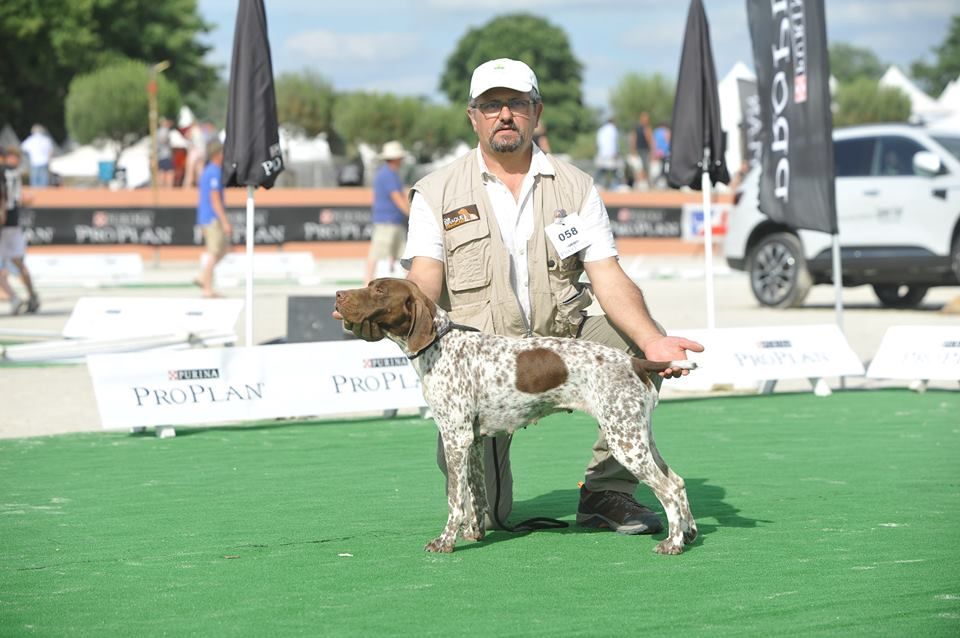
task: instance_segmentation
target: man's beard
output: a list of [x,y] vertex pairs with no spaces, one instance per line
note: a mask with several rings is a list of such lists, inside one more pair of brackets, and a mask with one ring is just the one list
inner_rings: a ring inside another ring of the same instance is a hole
[[[517,128],[510,126],[502,126],[495,130],[490,137],[490,145],[493,150],[500,153],[510,153],[515,152],[523,146],[525,139],[523,134]],[[511,141],[499,141],[496,137],[497,133],[503,130],[510,130],[516,132],[516,139]]]

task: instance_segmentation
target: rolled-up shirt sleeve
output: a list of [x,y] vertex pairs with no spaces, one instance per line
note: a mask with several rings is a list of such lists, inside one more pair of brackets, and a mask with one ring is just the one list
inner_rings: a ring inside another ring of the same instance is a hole
[[581,231],[587,234],[590,245],[578,252],[581,262],[589,262],[618,256],[615,240],[610,224],[608,213],[596,187],[593,187],[584,204],[579,214],[581,219]]
[[414,257],[429,257],[440,261],[444,260],[443,236],[432,210],[426,200],[420,193],[415,191],[411,203],[408,225],[408,234],[405,250],[400,262],[404,268],[409,270],[410,265]]

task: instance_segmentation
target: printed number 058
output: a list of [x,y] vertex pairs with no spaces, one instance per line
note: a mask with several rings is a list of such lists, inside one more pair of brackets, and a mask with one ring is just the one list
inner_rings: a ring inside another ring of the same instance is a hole
[[564,241],[578,234],[577,228],[572,228],[560,232],[558,235],[558,239],[561,241]]

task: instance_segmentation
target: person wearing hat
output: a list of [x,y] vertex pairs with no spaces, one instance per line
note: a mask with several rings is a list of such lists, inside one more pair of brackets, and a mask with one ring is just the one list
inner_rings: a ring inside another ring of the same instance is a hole
[[200,176],[198,187],[199,191],[196,223],[200,228],[204,239],[205,251],[201,257],[201,271],[195,283],[201,287],[203,297],[208,298],[221,297],[213,290],[213,275],[215,266],[226,254],[231,243],[232,227],[226,214],[224,196],[224,187],[222,175],[223,151],[221,142],[215,138],[206,144],[206,153],[207,163]]
[[[703,351],[701,344],[665,334],[649,313],[641,290],[621,269],[607,211],[591,176],[533,145],[533,134],[544,109],[535,74],[524,62],[501,58],[480,64],[472,74],[466,113],[479,141],[477,148],[418,181],[412,188],[408,241],[402,263],[409,268],[408,278],[450,314],[452,321],[490,333],[518,337],[535,335],[584,339],[603,343],[655,361],[686,360],[686,350]],[[638,481],[612,457],[602,436],[597,441],[581,488],[576,521],[581,526],[610,529],[627,534],[652,534],[664,529],[659,517],[632,497]],[[497,512],[487,511],[487,526],[500,527],[512,509],[512,476],[509,456],[510,437],[485,440],[486,500]],[[369,323],[344,325],[362,338],[377,338]],[[595,297],[606,314],[586,316]],[[684,372],[668,368],[660,376],[677,378]],[[438,465],[446,472],[442,444],[438,450]],[[589,277],[590,285],[579,282],[584,271]]]
[[372,228],[371,245],[366,266],[365,283],[373,279],[378,261],[389,259],[389,268],[392,273],[397,259],[402,255],[406,240],[409,206],[406,191],[398,172],[407,153],[399,141],[389,141],[383,145],[380,158],[383,162],[375,175],[373,182]]

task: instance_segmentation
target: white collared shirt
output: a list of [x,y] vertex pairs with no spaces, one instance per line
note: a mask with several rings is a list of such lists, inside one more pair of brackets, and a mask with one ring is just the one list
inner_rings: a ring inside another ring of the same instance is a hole
[[[484,186],[493,208],[504,245],[510,254],[511,264],[511,285],[528,321],[530,317],[529,279],[526,249],[534,227],[532,192],[538,175],[555,175],[554,168],[543,152],[534,145],[530,168],[523,180],[518,199],[515,199],[509,188],[488,170],[478,146],[475,151],[484,181]],[[415,192],[411,203],[407,243],[402,262],[406,268],[414,257],[428,257],[441,261],[445,260],[443,232],[426,200],[419,192]],[[582,262],[589,262],[617,256],[616,244],[610,227],[608,214],[595,186],[580,211],[580,230],[589,237],[589,245],[578,253]]]

